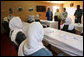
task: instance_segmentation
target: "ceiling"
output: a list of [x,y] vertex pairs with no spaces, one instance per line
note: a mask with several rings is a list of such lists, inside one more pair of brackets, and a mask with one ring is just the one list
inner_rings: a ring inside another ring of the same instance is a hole
[[60,4],[68,2],[69,1],[45,1],[43,2],[55,3]]

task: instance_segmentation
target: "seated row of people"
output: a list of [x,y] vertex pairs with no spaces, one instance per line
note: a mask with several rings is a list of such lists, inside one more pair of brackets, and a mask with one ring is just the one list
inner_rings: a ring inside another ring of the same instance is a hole
[[44,33],[42,25],[38,22],[33,22],[30,24],[28,29],[27,32],[26,37],[25,35],[23,31],[25,31],[21,28],[23,28],[22,22],[20,18],[18,17],[14,17],[14,19],[13,17],[11,21],[10,19],[9,26],[11,30],[10,35],[11,41],[18,47],[16,47],[18,52],[18,56],[53,56],[51,51],[50,51],[44,46],[42,42],[44,35]]
[[[64,24],[62,25],[61,30],[73,33],[75,33],[76,29],[75,31],[75,27],[76,26],[72,25],[71,21],[72,23],[72,19],[69,17],[67,17]],[[4,18],[3,26],[8,35],[9,35],[10,28],[9,27],[9,21],[15,16],[10,16],[12,15],[9,16]],[[40,16],[38,15],[37,14],[34,20],[34,15],[29,15],[28,20],[27,22],[30,23],[35,22],[33,21],[40,22]],[[41,25],[45,28],[47,26],[43,24]],[[47,27],[49,27],[48,25]],[[82,36],[82,33],[81,34]]]
[[[11,40],[14,44],[18,53],[18,56],[53,56],[51,51],[50,51],[44,46],[42,42],[44,35],[43,26],[40,24],[41,23],[37,21],[41,19],[38,18],[36,23],[35,21],[34,23],[34,16],[30,15],[32,16],[29,16],[28,21],[28,23],[30,23],[28,26],[28,28],[24,29],[23,23],[19,17],[14,17],[10,20],[9,24],[10,32],[10,36]],[[61,30],[67,31],[73,33],[75,33],[75,26],[72,25],[71,22],[72,21],[71,18],[67,17],[69,18],[66,18],[66,21],[62,26]],[[26,34],[25,32],[26,30]]]
[[50,26],[46,24],[42,24],[40,21],[40,19],[39,15],[36,15],[35,19],[34,20],[34,15],[29,15],[28,20],[28,21],[26,22],[31,23],[35,21],[36,22],[40,22],[44,29],[45,28]]
[[[67,17],[64,24],[62,25],[61,30],[73,33],[75,33],[75,27],[72,23],[72,19],[69,17]],[[28,23],[34,22],[34,16],[32,15],[30,15],[28,19]],[[35,21],[38,22],[40,22],[39,15],[36,15]],[[43,25],[42,23],[43,27],[46,27]]]
[[36,15],[35,20],[34,19],[34,15],[29,15],[27,22],[30,23],[34,21],[38,21],[37,22],[39,21],[40,23],[40,19],[39,15]]
[[[17,17],[10,14],[9,16],[3,18],[3,23],[2,24],[5,31],[8,36],[10,32],[9,24],[10,20],[14,17]],[[28,18],[28,23],[33,22],[34,20],[34,16],[32,15],[31,14]],[[39,21],[40,21],[39,16],[40,15],[36,15],[35,21]],[[31,16],[32,16],[32,17],[31,18]]]

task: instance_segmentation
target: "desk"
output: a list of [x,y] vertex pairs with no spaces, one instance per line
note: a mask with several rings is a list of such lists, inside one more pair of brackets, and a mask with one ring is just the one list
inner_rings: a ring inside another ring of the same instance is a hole
[[83,56],[83,36],[78,35],[70,33],[63,31],[52,28],[44,28],[44,33],[45,37],[44,35],[44,40],[48,41],[47,42],[55,47],[59,48],[59,49],[68,54],[71,56]]
[[76,30],[82,32],[83,30],[83,24],[79,24],[75,23],[76,24],[72,24],[74,25]]
[[52,29],[53,28],[58,29],[58,22],[56,21],[50,21],[44,20],[40,20],[41,24],[49,25]]

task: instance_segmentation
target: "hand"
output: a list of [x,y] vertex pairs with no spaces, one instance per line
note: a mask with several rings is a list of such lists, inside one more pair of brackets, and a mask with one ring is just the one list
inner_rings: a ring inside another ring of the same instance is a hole
[[77,16],[74,17],[77,18]]
[[51,14],[50,15],[51,17]]

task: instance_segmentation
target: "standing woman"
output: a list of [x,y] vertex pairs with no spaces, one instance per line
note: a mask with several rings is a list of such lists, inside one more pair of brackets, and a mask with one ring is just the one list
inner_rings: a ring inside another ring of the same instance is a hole
[[61,14],[62,24],[65,23],[66,17],[67,19],[68,14],[65,7],[64,9],[63,7],[63,12]]
[[49,7],[46,13],[46,16],[48,21],[52,21],[52,17],[53,15],[51,10],[50,9]]
[[58,21],[58,29],[60,29],[60,13],[58,8],[55,13],[54,20],[54,21]]
[[34,22],[30,24],[29,27],[27,35],[28,35],[26,40],[21,43],[19,47],[18,54],[18,56],[52,56],[52,53],[43,45],[42,41],[44,37],[44,33],[42,25],[38,22]]

